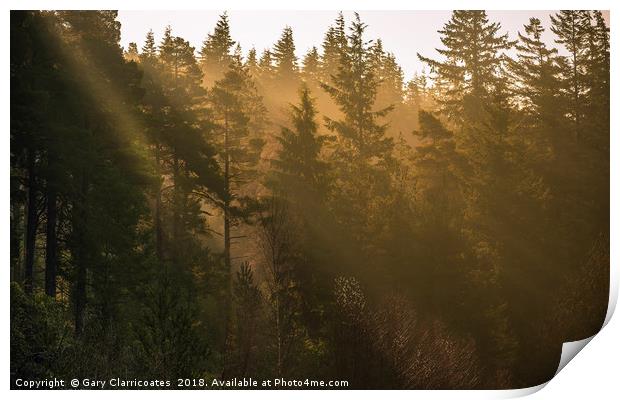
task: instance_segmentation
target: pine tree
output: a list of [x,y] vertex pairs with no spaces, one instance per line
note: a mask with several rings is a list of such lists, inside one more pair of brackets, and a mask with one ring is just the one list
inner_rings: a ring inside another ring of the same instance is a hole
[[586,113],[590,124],[598,135],[589,135],[587,139],[594,146],[605,152],[608,148],[609,130],[609,111],[610,107],[609,98],[610,88],[609,84],[610,68],[610,51],[609,30],[600,11],[593,11],[592,23],[588,28],[587,70],[588,74],[586,84],[588,88],[588,96],[586,102]]
[[573,124],[572,128],[576,138],[580,137],[581,125],[583,117],[582,101],[585,94],[584,76],[585,70],[587,47],[587,37],[588,27],[590,23],[588,11],[565,10],[551,17],[552,26],[551,31],[557,35],[556,43],[563,44],[566,49],[569,53],[569,56],[562,59],[561,67],[564,79],[565,93],[568,112]]
[[288,26],[284,28],[284,29],[278,42],[276,43],[272,52],[273,59],[275,63],[275,73],[278,80],[281,80],[286,83],[296,81],[298,73],[297,58],[295,54],[295,48],[292,29]]
[[[387,126],[377,121],[391,112],[391,107],[375,110],[375,101],[379,83],[371,64],[369,46],[363,37],[366,26],[357,16],[350,26],[347,46],[342,51],[338,73],[332,76],[332,85],[322,84],[323,89],[330,95],[333,101],[339,108],[342,118],[338,119],[325,118],[327,129],[336,134],[329,149],[335,189],[328,206],[338,224],[349,236],[338,239],[355,247],[360,257],[371,261],[356,269],[356,274],[361,275],[377,273],[375,262],[379,262],[372,243],[381,233],[380,222],[389,211],[387,204],[390,200],[393,173],[396,166],[393,153],[394,144],[391,138],[386,137]],[[357,263],[363,262],[350,259],[346,262]]]
[[381,79],[381,84],[379,92],[377,96],[377,103],[379,107],[383,106],[398,105],[402,102],[403,97],[404,75],[402,68],[398,64],[393,54],[389,53],[384,58]]
[[410,127],[399,122],[403,120],[403,115],[405,111],[402,106],[403,99],[404,75],[393,54],[385,52],[382,42],[379,38],[370,48],[371,57],[371,62],[375,74],[379,83],[376,96],[375,107],[380,109],[392,106],[393,110],[384,122],[388,123],[387,135],[393,138],[397,138],[403,131],[410,131]]
[[[504,223],[511,221],[511,225],[524,224],[524,220],[514,221],[514,209],[526,210],[531,204],[530,199],[514,189],[525,183],[527,171],[519,162],[523,154],[523,137],[517,134],[513,123],[514,111],[510,107],[506,75],[506,56],[504,52],[513,45],[506,34],[499,36],[500,23],[490,23],[484,11],[454,11],[450,20],[439,33],[445,48],[437,50],[446,60],[438,61],[417,55],[432,68],[433,78],[443,92],[436,96],[441,112],[454,124],[456,145],[463,156],[462,178],[465,191],[463,230],[469,247],[483,249],[475,254],[470,262],[478,277],[471,284],[479,291],[486,290],[483,304],[472,302],[468,307],[484,309],[487,315],[471,324],[486,324],[490,329],[478,338],[483,356],[495,360],[488,367],[495,371],[514,368],[516,344],[514,335],[505,327],[510,323],[512,292],[498,293],[483,283],[494,280],[503,282],[507,277],[499,266],[511,263],[515,265],[529,265],[530,261],[523,260],[524,252],[518,252],[521,243],[510,241]],[[507,280],[504,284],[511,288]]]
[[[458,314],[474,308],[470,301],[467,286],[472,284],[471,279],[465,271],[465,265],[471,262],[470,255],[463,232],[463,210],[466,206],[466,196],[467,190],[462,177],[467,173],[465,156],[457,149],[454,133],[445,127],[438,118],[429,112],[420,109],[418,119],[420,129],[413,132],[416,139],[415,151],[412,157],[413,177],[415,184],[415,210],[411,218],[415,219],[415,233],[420,236],[415,255],[419,262],[427,267],[408,271],[409,276],[415,281],[415,296],[427,302],[435,315],[441,315],[444,320],[453,322],[458,319]],[[433,286],[434,282],[440,282],[447,289],[439,293],[429,288]],[[461,299],[458,305],[452,300],[453,293],[460,293]]]
[[260,79],[263,84],[269,84],[273,80],[275,72],[273,57],[272,51],[265,49],[262,53],[259,62]]
[[321,61],[322,69],[322,82],[327,83],[331,82],[331,77],[337,74],[339,69],[341,53],[347,45],[347,39],[345,29],[345,21],[342,12],[340,12],[333,25],[329,27],[329,28],[325,35],[322,46],[323,52]]
[[158,180],[154,186],[154,223],[155,251],[158,261],[163,265],[171,264],[176,268],[169,272],[181,275],[188,274],[192,266],[186,263],[192,259],[199,260],[204,254],[204,247],[198,244],[197,236],[205,233],[205,222],[201,210],[202,202],[218,196],[221,185],[218,167],[214,158],[215,152],[209,141],[209,134],[212,128],[203,106],[206,93],[201,86],[202,74],[194,53],[194,48],[183,38],[173,36],[170,28],[166,30],[156,59],[144,58],[141,64],[145,71],[144,85],[148,92],[144,99],[143,110],[147,123],[147,136],[151,148]]
[[302,64],[302,74],[303,78],[307,84],[316,84],[319,80],[319,75],[321,66],[320,61],[320,56],[316,47],[317,46],[313,46],[306,54],[303,59]]
[[234,58],[223,78],[217,81],[209,94],[209,98],[215,124],[216,141],[218,148],[218,155],[223,175],[223,194],[218,205],[222,208],[224,223],[224,262],[229,284],[227,292],[226,309],[230,312],[232,283],[231,242],[232,238],[231,231],[238,222],[240,218],[244,217],[244,197],[241,192],[242,187],[255,176],[263,142],[261,138],[257,136],[257,129],[251,129],[255,115],[250,114],[250,109],[256,109],[256,103],[259,99],[252,81],[251,77],[239,58]]
[[415,130],[419,129],[419,112],[422,110],[430,110],[432,107],[431,94],[426,74],[424,73],[415,73],[412,79],[406,83],[403,98],[404,98],[403,102],[405,110],[404,115],[405,121]]
[[510,61],[509,76],[511,80],[511,93],[521,115],[522,143],[529,159],[524,163],[523,167],[537,169],[547,185],[554,180],[549,171],[550,159],[560,164],[564,153],[561,149],[562,142],[566,142],[564,129],[559,128],[562,124],[563,116],[558,113],[558,105],[560,101],[560,93],[559,68],[556,48],[549,49],[542,40],[544,29],[540,21],[536,18],[530,18],[529,24],[524,25],[524,34],[519,32],[519,41],[516,46],[517,53],[516,59]]
[[363,35],[366,25],[361,22],[357,14],[356,19],[352,23],[347,47],[343,50],[337,75],[333,76],[333,84],[322,84],[323,89],[329,93],[344,115],[344,120],[334,120],[327,118],[327,125],[330,130],[338,133],[338,138],[342,143],[337,152],[343,152],[347,160],[356,159],[366,162],[389,159],[393,141],[385,137],[386,126],[377,124],[377,119],[385,116],[393,109],[389,107],[376,111],[374,108],[379,82],[370,62],[370,53],[367,44],[364,40]]
[[261,333],[260,327],[263,298],[251,266],[248,262],[243,262],[236,273],[233,289],[234,293],[234,306],[235,312],[233,326],[233,354],[228,354],[223,376],[246,376],[257,369],[257,356],[259,352],[259,337]]
[[142,47],[142,51],[140,55],[140,59],[142,63],[144,63],[150,60],[154,60],[157,56],[157,48],[155,44],[155,40],[153,31],[149,30],[146,37],[144,46]]
[[259,68],[256,49],[253,46],[249,51],[244,64],[244,67],[246,67],[251,76],[255,79],[258,77],[259,69]]
[[441,77],[449,85],[446,89],[446,98],[440,100],[444,110],[452,119],[462,119],[463,107],[463,100],[468,94],[480,99],[488,99],[495,90],[499,82],[498,74],[503,56],[501,52],[510,48],[513,43],[508,40],[508,34],[498,35],[502,25],[498,23],[490,23],[485,11],[458,11],[453,12],[451,19],[440,32],[442,42],[446,48],[437,50],[441,55],[445,57],[445,61],[438,61],[418,55],[421,61],[426,62],[431,67],[431,71]]
[[[592,213],[588,220],[597,221],[591,231],[592,235],[598,234],[600,238],[605,238],[608,229],[609,215],[609,182],[610,166],[609,159],[610,121],[610,52],[609,31],[601,11],[591,11],[590,16],[590,23],[587,27],[587,41],[585,86],[587,87],[587,94],[583,102],[584,114],[582,139],[579,144],[580,149],[585,151],[583,158],[584,163],[580,170],[585,171],[584,181],[579,185],[582,189],[588,204],[599,204],[590,209]],[[607,273],[603,270],[602,274]]]
[[278,138],[281,147],[279,151],[277,160],[274,160],[274,164],[281,173],[281,188],[294,191],[301,202],[309,194],[304,192],[311,192],[314,197],[319,196],[325,191],[325,174],[326,166],[319,158],[325,137],[317,135],[316,111],[314,102],[307,87],[302,87],[300,94],[300,100],[299,105],[291,105],[291,121],[294,129],[283,128],[281,134]]
[[542,39],[544,29],[539,19],[530,17],[529,24],[524,26],[524,34],[519,33],[519,42],[516,46],[517,54],[517,59],[510,62],[511,76],[514,81],[512,90],[520,104],[530,115],[534,115],[549,126],[553,125],[556,117],[559,84],[558,80],[557,49],[548,49]]
[[[55,19],[37,12],[21,11],[11,13],[11,127],[10,131],[11,153],[11,236],[12,240],[11,269],[11,279],[22,284],[26,293],[31,294],[35,290],[36,230],[41,220],[39,206],[43,193],[44,159],[49,147],[50,153],[56,149],[54,137],[48,134],[45,126],[50,124],[52,105],[62,103],[54,95],[53,84],[64,78],[63,69],[52,66],[61,62],[58,45]],[[49,189],[55,187],[54,176],[48,176]]]
[[[190,46],[188,42],[179,37],[172,37],[169,29],[167,29],[160,50],[160,58],[162,62],[162,76],[166,85],[165,94],[168,98],[174,111],[182,115],[189,112],[203,94],[200,84],[202,77],[194,56],[194,48]],[[180,247],[184,241],[184,230],[182,226],[186,224],[187,216],[183,215],[192,189],[185,187],[187,183],[184,176],[187,170],[182,155],[184,141],[190,136],[198,134],[191,125],[191,121],[176,121],[172,132],[168,137],[169,153],[171,164],[172,191],[171,206],[172,210],[170,254],[173,265],[178,268],[182,252]]]
[[449,218],[454,216],[455,207],[462,207],[462,200],[459,185],[460,174],[463,170],[464,162],[463,157],[457,153],[454,134],[443,126],[440,121],[429,112],[421,110],[419,114],[420,130],[413,133],[421,139],[416,147],[415,162],[418,180],[418,188],[428,205],[432,205],[433,215],[439,219],[444,218]]
[[[316,120],[318,113],[309,89],[304,85],[300,90],[298,104],[290,106],[289,120],[290,128],[285,127],[277,138],[280,146],[276,159],[272,161],[274,169],[271,185],[272,198],[267,201],[269,213],[277,215],[284,208],[286,212],[286,228],[293,237],[288,261],[290,265],[292,286],[288,288],[281,283],[281,290],[287,299],[299,298],[300,304],[295,304],[298,322],[304,324],[303,329],[318,329],[317,320],[321,319],[327,306],[323,294],[329,292],[331,281],[321,270],[334,261],[330,255],[330,248],[334,242],[333,236],[324,232],[335,232],[333,218],[328,209],[327,205],[331,187],[329,183],[329,164],[323,160],[323,150],[328,138],[318,132],[319,127]],[[274,227],[267,223],[265,227]],[[263,223],[269,221],[262,219]]]
[[230,28],[227,14],[223,13],[216,24],[213,33],[209,34],[203,43],[199,54],[202,68],[205,79],[205,85],[208,87],[212,86],[214,82],[220,79],[224,74],[228,68],[229,64],[233,61],[231,51],[236,42],[232,40],[230,33]]
[[[74,306],[75,334],[80,336],[89,324],[100,324],[103,330],[109,327],[121,304],[122,288],[105,284],[121,278],[124,273],[130,273],[126,266],[132,264],[129,260],[135,255],[137,238],[137,224],[146,213],[143,187],[149,178],[141,168],[144,161],[136,150],[135,134],[138,128],[132,119],[138,94],[135,90],[140,76],[134,63],[126,63],[120,45],[120,24],[116,21],[117,13],[113,11],[91,11],[75,12],[63,11],[51,14],[65,55],[56,67],[66,75],[57,106],[63,106],[57,112],[63,128],[62,142],[54,144],[59,148],[70,149],[70,153],[55,152],[52,169],[66,172],[49,187],[62,199],[60,212],[51,204],[47,204],[51,219],[48,234],[53,235],[54,214],[60,215],[64,224],[70,224],[70,234],[56,229],[56,235],[63,235],[64,250],[70,255],[71,300]],[[103,90],[94,82],[115,82],[118,88],[114,93]],[[47,277],[49,295],[53,294],[54,273]],[[86,318],[87,311],[101,317],[95,322]],[[88,92],[80,87],[85,77],[91,85]],[[49,246],[50,258],[54,258],[54,250]]]
[[137,45],[135,42],[130,42],[132,43],[129,43],[128,47],[124,54],[125,58],[129,61],[134,61],[134,62],[138,61],[139,57],[139,55]]
[[[171,60],[168,58],[173,56],[174,52],[174,42],[173,44],[174,39],[172,33],[172,27],[168,24],[165,28],[163,37],[158,47],[158,55],[163,63],[169,63]],[[148,33],[147,38],[148,40]]]

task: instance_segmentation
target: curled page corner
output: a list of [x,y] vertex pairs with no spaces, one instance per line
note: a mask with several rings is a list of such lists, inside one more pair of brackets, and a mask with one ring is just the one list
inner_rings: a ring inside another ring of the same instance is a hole
[[592,336],[581,340],[563,343],[561,356],[559,364],[554,376],[556,376],[574,357],[593,339],[596,334]]
[[[554,375],[555,376],[580,352],[599,332],[585,339],[563,343],[560,361],[557,369]],[[614,268],[610,268],[610,293],[607,311],[605,319],[599,331],[603,329],[609,322],[615,310],[618,299],[618,287],[617,272]]]
[[[599,333],[597,333],[585,339],[563,343],[561,356],[558,367],[554,375],[555,376],[590,342],[590,341]],[[605,327],[609,321],[615,310],[618,292],[616,287],[611,287],[608,307],[605,320],[599,331]]]
[[[596,335],[596,334],[588,338],[576,341],[568,342],[563,343],[561,356],[558,367],[554,374],[554,378]],[[524,397],[536,393],[545,387],[551,380],[538,385],[526,388],[516,389],[504,391],[500,398],[515,398]]]

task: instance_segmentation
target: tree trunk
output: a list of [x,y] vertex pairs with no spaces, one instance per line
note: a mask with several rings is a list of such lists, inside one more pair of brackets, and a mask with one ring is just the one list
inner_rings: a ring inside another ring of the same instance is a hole
[[36,203],[37,199],[36,192],[37,190],[36,185],[34,151],[30,149],[28,152],[28,165],[27,169],[28,177],[28,202],[26,208],[26,223],[25,256],[25,273],[24,286],[26,293],[32,293],[34,280],[34,263],[37,220],[37,210]]
[[56,234],[57,216],[57,198],[56,189],[48,183],[47,198],[47,215],[46,238],[46,253],[45,290],[47,295],[55,299],[56,293],[57,259],[57,238]]
[[75,308],[75,335],[80,336],[84,330],[84,311],[86,304],[86,280],[87,270],[85,262],[83,258],[84,252],[78,250],[78,253],[82,253],[78,262],[77,267],[76,293]]
[[233,278],[230,251],[231,244],[230,237],[230,160],[228,150],[228,121],[226,116],[225,119],[224,142],[224,197],[223,201],[224,223],[224,257],[226,276],[226,286],[225,308],[226,312],[224,353],[225,361],[224,369],[222,375],[223,378],[227,378],[229,373],[229,367],[230,353],[232,350],[232,326],[233,320],[232,315],[233,311],[232,302]]
[[179,160],[175,150],[173,162],[173,217],[172,236],[173,234],[172,243],[172,265],[177,267],[178,263],[178,251],[180,236],[180,201],[179,178]]
[[231,261],[230,212],[230,166],[228,120],[227,116],[225,116],[224,145],[224,191],[225,195],[224,204],[224,256],[225,266],[228,276],[227,307],[229,315],[232,315],[232,285],[233,277]]
[[74,206],[74,212],[76,213],[73,224],[74,242],[74,256],[76,268],[75,297],[75,335],[78,336],[82,334],[84,329],[84,312],[86,305],[87,298],[86,293],[87,267],[87,261],[86,234],[85,229],[87,222],[87,182],[85,174],[82,178],[81,196],[80,194],[78,201]]
[[[161,184],[158,184],[156,189],[155,210],[155,220],[156,242],[156,254],[159,261],[163,261],[163,235],[161,219],[162,198],[161,193]],[[155,154],[156,164],[158,171],[158,179],[160,175],[159,173],[160,161],[160,148],[159,144],[156,145]]]
[[280,292],[280,288],[278,288],[278,293],[276,297],[276,319],[277,341],[277,368],[278,376],[282,376],[282,332],[281,315],[282,309],[281,311]]

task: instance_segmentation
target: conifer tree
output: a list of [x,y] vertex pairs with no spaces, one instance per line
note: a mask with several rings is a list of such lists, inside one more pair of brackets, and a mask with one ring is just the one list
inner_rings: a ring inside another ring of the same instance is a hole
[[569,56],[562,59],[561,67],[564,78],[564,90],[566,98],[567,110],[570,116],[573,125],[572,129],[576,138],[580,137],[581,125],[583,117],[582,101],[586,91],[584,79],[587,53],[587,34],[590,23],[589,15],[587,11],[570,10],[564,10],[559,13],[551,17],[552,26],[551,31],[557,35],[556,43],[564,45],[569,54]]
[[368,46],[363,37],[366,25],[360,21],[358,14],[352,23],[347,46],[342,52],[338,72],[334,77],[331,84],[322,84],[323,89],[329,93],[344,115],[344,119],[338,120],[326,119],[328,128],[337,133],[341,146],[338,150],[349,160],[363,160],[363,162],[384,160],[389,159],[393,141],[385,137],[386,126],[377,123],[377,119],[385,116],[391,111],[392,107],[388,107],[378,110],[374,108],[379,82],[370,62],[370,54]]
[[398,105],[402,102],[403,97],[404,75],[402,68],[398,64],[393,53],[387,53],[383,61],[383,66],[381,74],[381,82],[380,89],[377,96],[377,103],[379,107],[383,106]]
[[172,261],[175,265],[179,262],[181,251],[180,247],[185,241],[183,237],[185,232],[184,226],[189,226],[188,215],[182,215],[196,205],[190,206],[191,188],[186,177],[190,170],[183,153],[185,150],[185,141],[198,140],[200,133],[193,125],[194,121],[185,114],[191,114],[193,106],[200,102],[205,93],[200,85],[202,76],[194,55],[194,48],[190,46],[188,42],[181,38],[171,36],[170,30],[167,30],[160,48],[160,58],[162,62],[162,78],[166,84],[164,94],[170,103],[171,109],[180,119],[169,121],[174,124],[167,136],[173,186],[171,192],[172,224],[171,257]]
[[343,51],[347,44],[347,39],[345,29],[345,22],[343,14],[340,12],[333,25],[329,27],[329,28],[325,35],[322,46],[323,52],[321,60],[322,70],[322,82],[326,83],[331,81],[331,76],[337,74],[339,69],[341,52]]
[[610,105],[609,100],[610,53],[609,30],[600,11],[593,11],[592,22],[588,29],[587,69],[588,73],[587,81],[588,93],[586,104],[587,113],[590,124],[598,135],[589,135],[587,139],[593,146],[597,147],[604,152],[608,147],[609,123],[609,109]]
[[[559,120],[557,113],[558,99],[560,84],[558,78],[559,70],[557,58],[557,52],[555,48],[549,49],[542,40],[543,28],[540,19],[530,17],[529,24],[524,26],[524,34],[519,32],[519,41],[516,46],[517,58],[510,61],[510,76],[513,81],[511,90],[520,106],[529,118],[530,128],[543,130],[547,140],[552,139]],[[538,140],[545,139],[539,135]],[[542,142],[538,143],[543,147]]]
[[140,56],[141,62],[145,63],[148,60],[154,60],[157,56],[157,47],[155,44],[154,32],[150,29],[148,33],[147,33],[144,46],[142,47]]
[[440,101],[446,113],[452,118],[461,119],[463,110],[463,100],[466,95],[472,95],[480,99],[488,99],[499,83],[498,71],[501,63],[503,51],[511,47],[513,43],[508,40],[508,34],[499,35],[501,27],[499,23],[490,23],[485,11],[462,11],[458,10],[453,12],[451,19],[439,32],[445,49],[438,49],[439,53],[444,57],[446,61],[439,61],[418,55],[421,60],[430,65],[431,71],[439,76],[448,83],[446,98]]
[[[134,63],[125,62],[120,45],[120,24],[116,21],[117,13],[113,11],[90,11],[76,12],[62,11],[51,14],[56,23],[57,34],[62,38],[63,58],[56,67],[66,75],[57,106],[62,106],[62,111],[57,111],[63,128],[62,143],[54,144],[70,150],[68,154],[55,152],[54,163],[61,163],[52,169],[65,171],[64,177],[54,182],[53,189],[64,198],[60,212],[50,203],[47,210],[52,214],[60,215],[64,224],[70,224],[70,234],[56,230],[56,235],[63,235],[64,250],[70,254],[71,298],[74,308],[74,328],[77,336],[81,336],[89,324],[97,324],[106,330],[118,313],[122,288],[105,284],[121,278],[129,259],[135,255],[137,224],[145,213],[143,187],[148,178],[140,167],[142,160],[137,154],[133,134],[135,127],[129,117],[133,111],[139,75]],[[91,82],[115,82],[119,88],[113,96],[94,87],[86,94],[74,79],[86,70],[90,71],[87,80]],[[54,273],[48,276],[48,294],[53,295]],[[102,317],[97,322],[87,319],[88,314]],[[49,248],[51,258],[60,253]],[[48,234],[53,235],[53,226],[49,226]]]
[[[465,188],[462,175],[466,172],[466,160],[456,147],[455,135],[442,124],[440,120],[429,112],[420,109],[419,114],[419,130],[413,131],[417,140],[412,160],[414,171],[416,204],[415,208],[416,230],[421,237],[417,256],[421,263],[428,265],[428,268],[408,272],[416,282],[417,291],[424,292],[427,287],[437,280],[441,280],[443,285],[447,290],[443,293],[425,293],[437,312],[447,320],[452,320],[454,313],[451,307],[468,308],[473,306],[466,300],[457,305],[450,300],[451,293],[456,292],[467,295],[466,287],[472,283],[463,269],[457,266],[469,263],[469,253],[463,235],[463,215],[462,210],[466,207]],[[436,243],[441,236],[441,244]]]
[[260,79],[262,83],[267,84],[271,83],[274,77],[275,71],[273,56],[272,52],[268,49],[265,49],[261,54],[259,62]]
[[[500,35],[501,24],[489,22],[485,11],[457,11],[453,12],[451,19],[440,32],[445,49],[437,49],[446,60],[438,61],[418,55],[421,60],[430,65],[433,77],[443,91],[437,99],[443,113],[456,127],[456,143],[464,159],[463,163],[465,192],[463,228],[467,233],[466,239],[470,246],[486,249],[475,254],[471,262],[479,277],[474,283],[480,291],[484,286],[483,281],[505,279],[498,265],[516,261],[520,253],[516,250],[518,243],[507,243],[497,238],[507,233],[503,225],[497,222],[511,220],[512,208],[528,206],[529,202],[514,189],[521,184],[525,172],[514,156],[520,149],[522,137],[515,135],[505,78],[506,50],[513,46],[506,34]],[[480,349],[490,359],[494,359],[489,368],[498,371],[511,368],[516,360],[508,355],[515,352],[515,337],[507,329],[510,311],[502,294],[491,291],[485,292],[485,303],[471,306],[486,309],[487,315],[472,324],[487,324],[492,328],[479,338]],[[527,265],[526,261],[520,260],[520,264]]]
[[[241,192],[242,187],[254,178],[263,143],[262,138],[258,137],[256,128],[251,128],[256,115],[250,115],[250,110],[255,108],[255,102],[260,101],[248,70],[244,67],[240,58],[235,57],[222,79],[218,80],[209,94],[209,99],[215,124],[216,141],[218,148],[218,156],[223,174],[223,193],[221,199],[217,204],[222,209],[224,224],[224,261],[229,284],[232,285],[231,245],[232,241],[231,231],[238,222],[240,218],[244,217],[244,197]],[[229,311],[230,306],[231,286],[228,288],[226,306]]]
[[219,18],[213,32],[209,34],[203,43],[199,53],[201,65],[204,76],[204,82],[208,88],[223,76],[232,60],[233,62],[231,51],[236,42],[232,40],[230,33],[230,28],[228,19],[228,15],[224,12]]
[[258,356],[261,351],[259,339],[261,332],[261,321],[263,304],[263,296],[253,272],[252,267],[248,262],[242,262],[236,274],[233,288],[234,294],[234,316],[232,340],[234,344],[232,348],[233,354],[228,354],[223,376],[245,376],[249,373],[257,370]]
[[200,208],[207,192],[217,198],[221,188],[218,167],[214,159],[215,153],[208,139],[211,127],[207,116],[200,106],[204,101],[206,93],[201,86],[202,74],[194,54],[194,48],[183,38],[173,36],[170,28],[166,30],[156,58],[142,57],[142,65],[145,71],[144,84],[149,93],[144,99],[143,109],[147,122],[147,136],[152,148],[157,180],[154,189],[154,222],[155,250],[158,261],[163,264],[171,263],[180,275],[188,274],[191,268],[186,262],[192,258],[198,261],[204,254],[204,248],[195,242],[196,236],[205,233],[205,222]]
[[[609,216],[609,184],[610,166],[609,162],[610,114],[610,55],[609,28],[606,24],[601,11],[590,11],[590,22],[587,26],[587,41],[585,86],[587,87],[587,94],[583,100],[584,116],[584,128],[582,137],[579,145],[586,144],[578,147],[588,153],[583,157],[584,165],[580,167],[581,171],[587,171],[587,175],[596,177],[596,179],[586,179],[587,183],[581,185],[585,197],[590,204],[595,204],[599,201],[603,201],[603,205],[595,206],[592,210],[591,221],[599,221],[594,225],[604,226],[603,231],[607,231]],[[599,233],[600,237],[606,236]]]
[[288,26],[284,28],[284,29],[278,42],[276,43],[272,52],[273,59],[275,63],[275,72],[277,79],[287,82],[294,81],[297,77],[298,71],[297,58],[295,54],[295,48],[292,29]]
[[[285,205],[287,222],[294,237],[290,252],[292,278],[296,294],[304,306],[299,310],[295,310],[305,325],[315,328],[317,319],[322,315],[327,306],[321,294],[329,291],[330,280],[320,271],[332,262],[329,249],[333,244],[333,236],[324,234],[333,227],[333,220],[327,208],[327,200],[330,195],[329,174],[328,163],[322,159],[322,151],[328,138],[318,132],[317,110],[309,89],[304,85],[300,90],[298,104],[290,106],[290,128],[285,127],[277,138],[280,145],[276,159],[271,162],[275,170],[271,187],[273,195],[268,204],[269,212],[279,211],[278,204]],[[282,287],[284,293],[291,293],[290,288]]]
[[258,77],[259,69],[257,54],[255,47],[252,47],[248,52],[244,65],[248,70],[251,76],[255,79]]
[[419,129],[419,112],[422,110],[429,110],[432,106],[431,95],[426,74],[424,73],[415,73],[412,79],[406,83],[403,96],[403,103],[405,110],[404,117],[408,124],[415,130]]
[[405,124],[401,123],[405,111],[402,106],[403,99],[404,75],[393,54],[386,52],[383,48],[383,44],[381,40],[377,39],[370,48],[370,57],[373,68],[379,84],[375,102],[376,108],[380,109],[392,106],[393,110],[389,115],[384,122],[388,123],[387,133],[391,138],[396,138],[404,131],[410,132],[411,128]]
[[126,60],[135,62],[139,59],[139,55],[137,45],[135,42],[130,42],[132,43],[129,43],[128,47],[125,53],[124,54]]
[[[41,128],[52,121],[50,109],[54,103],[62,103],[54,95],[53,84],[61,80],[66,73],[60,66],[62,59],[58,53],[58,43],[54,38],[58,37],[54,17],[35,12],[21,11],[11,13],[11,127],[10,131],[11,153],[11,237],[12,241],[11,256],[11,279],[22,284],[27,294],[32,294],[35,288],[36,237],[37,227],[41,221],[39,206],[42,197],[45,193],[43,177],[45,170],[44,161],[47,153],[56,150],[54,136],[48,137],[47,130]],[[55,188],[54,175],[47,176],[49,190]],[[46,266],[46,274],[52,271]],[[59,64],[58,68],[54,68],[53,64]],[[46,247],[46,265],[48,251]]]
[[[369,46],[364,37],[365,26],[357,14],[350,27],[347,46],[342,51],[338,73],[332,76],[331,84],[322,84],[323,89],[330,95],[342,115],[340,119],[325,118],[326,126],[335,136],[330,147],[330,162],[332,167],[334,183],[338,189],[328,203],[331,211],[340,227],[350,232],[350,236],[339,239],[357,247],[360,257],[375,261],[379,261],[369,238],[376,238],[380,233],[379,221],[389,212],[386,204],[390,201],[393,167],[395,166],[393,154],[394,143],[391,138],[386,137],[386,124],[378,121],[391,111],[392,107],[376,110],[375,105],[376,96],[379,83],[371,64]],[[376,272],[373,261],[356,266],[356,274],[364,275]],[[346,262],[360,263],[350,259]]]
[[300,92],[300,100],[299,105],[291,105],[291,120],[293,129],[283,128],[281,134],[278,138],[281,148],[278,154],[278,158],[273,163],[281,173],[281,188],[295,188],[293,190],[301,201],[308,196],[300,192],[312,192],[314,196],[321,195],[325,190],[325,165],[320,159],[321,149],[325,140],[325,136],[318,136],[316,118],[317,113],[309,89],[304,86]]
[[313,46],[305,55],[302,61],[302,75],[307,85],[308,84],[316,85],[319,80],[319,75],[321,66],[320,61],[320,56],[317,47]]
[[440,121],[429,112],[421,110],[419,115],[420,130],[413,133],[420,138],[420,142],[416,147],[415,164],[417,168],[416,172],[419,179],[419,188],[428,204],[432,204],[433,208],[437,207],[435,216],[441,218],[454,216],[453,212],[448,212],[450,208],[459,206],[462,201],[458,201],[459,191],[458,182],[463,169],[463,159],[457,152],[454,134],[443,126]]

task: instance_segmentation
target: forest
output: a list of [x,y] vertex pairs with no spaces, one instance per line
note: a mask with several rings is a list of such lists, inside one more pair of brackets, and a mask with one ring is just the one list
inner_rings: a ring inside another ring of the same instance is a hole
[[[530,387],[548,381],[556,372],[563,342],[587,338],[600,330],[607,311],[609,287],[610,36],[602,11],[566,10],[552,13],[548,20],[526,19],[513,39],[484,11],[456,10],[437,33],[443,45],[433,54],[416,54],[427,68],[409,79],[380,38],[371,38],[359,14],[348,20],[337,11],[321,42],[298,59],[293,30],[287,25],[269,50],[242,49],[233,36],[226,12],[195,47],[168,26],[160,41],[150,30],[141,49],[135,42],[122,49],[117,11],[11,11],[10,22],[10,380],[51,378],[196,379],[268,378],[346,380],[350,389],[495,389]],[[553,46],[541,39],[547,29],[553,34]]]

